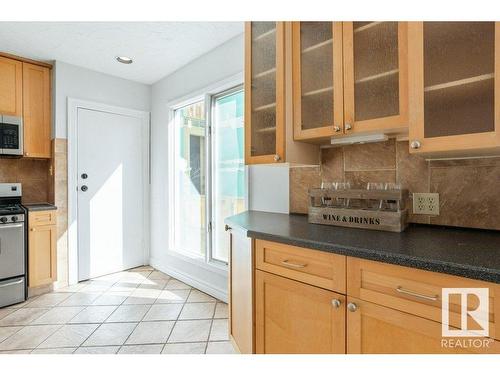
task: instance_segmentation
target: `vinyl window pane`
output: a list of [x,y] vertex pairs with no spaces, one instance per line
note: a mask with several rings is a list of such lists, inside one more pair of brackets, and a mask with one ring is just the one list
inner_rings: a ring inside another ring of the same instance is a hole
[[207,234],[206,236],[206,141],[205,133],[206,129],[205,106],[203,100],[175,110],[175,131],[174,186],[174,251],[194,258],[204,258],[206,253]]

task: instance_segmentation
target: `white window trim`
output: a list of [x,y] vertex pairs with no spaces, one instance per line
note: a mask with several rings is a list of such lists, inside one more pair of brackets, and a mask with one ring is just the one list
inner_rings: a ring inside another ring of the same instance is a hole
[[[211,102],[211,97],[229,89],[243,84],[243,71],[234,75],[197,90],[171,101],[166,104],[168,110],[167,137],[168,150],[167,171],[168,176],[167,185],[168,218],[167,223],[168,236],[167,251],[168,255],[222,275],[227,275],[228,266],[224,263],[216,260],[210,259],[212,254],[206,254],[204,258],[193,258],[175,251],[172,248],[173,244],[174,224],[174,210],[170,207],[175,207],[173,194],[174,188],[174,174],[175,130],[174,125],[175,117],[174,110],[204,99],[206,111],[210,114]],[[248,169],[245,167],[245,209],[248,209]],[[208,117],[206,121],[212,121]]]

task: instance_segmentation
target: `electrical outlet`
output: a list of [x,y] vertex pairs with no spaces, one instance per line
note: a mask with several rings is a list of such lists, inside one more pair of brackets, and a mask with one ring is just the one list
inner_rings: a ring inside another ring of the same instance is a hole
[[439,215],[439,193],[413,193],[413,213],[416,214]]

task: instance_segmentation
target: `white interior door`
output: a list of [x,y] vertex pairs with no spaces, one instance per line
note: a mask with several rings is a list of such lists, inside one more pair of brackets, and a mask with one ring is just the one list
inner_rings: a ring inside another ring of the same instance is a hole
[[115,272],[145,264],[145,222],[146,218],[144,197],[147,174],[147,139],[148,133],[142,118],[78,107],[77,118],[77,179],[78,261],[78,281]]

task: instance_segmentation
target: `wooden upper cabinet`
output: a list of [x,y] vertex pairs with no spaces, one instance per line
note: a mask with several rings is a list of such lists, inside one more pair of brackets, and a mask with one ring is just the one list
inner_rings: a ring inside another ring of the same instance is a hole
[[409,135],[411,152],[441,156],[462,156],[491,153],[500,150],[500,98],[494,91],[500,92],[500,81],[497,76],[500,66],[500,22],[409,22],[409,43],[410,130]]
[[284,162],[285,144],[285,48],[284,22],[247,22],[245,33],[245,121],[246,137],[245,152],[246,164]]
[[345,296],[326,290],[265,272],[256,269],[255,278],[256,353],[261,354],[268,353],[300,354],[345,353]]
[[407,131],[408,125],[408,75],[407,22],[343,22],[344,119],[345,134],[371,132],[398,133]]
[[293,99],[294,121],[294,139],[298,140],[324,138],[343,133],[342,48],[342,22],[294,22],[292,26],[293,50]]
[[23,73],[22,62],[0,56],[0,114],[12,116],[22,116],[23,96],[23,88],[22,84],[23,80]]
[[51,138],[51,108],[50,104],[51,100],[50,77],[50,70],[49,68],[27,63],[22,63],[23,73],[23,103],[24,141],[24,156],[36,158],[51,158],[50,142]]

